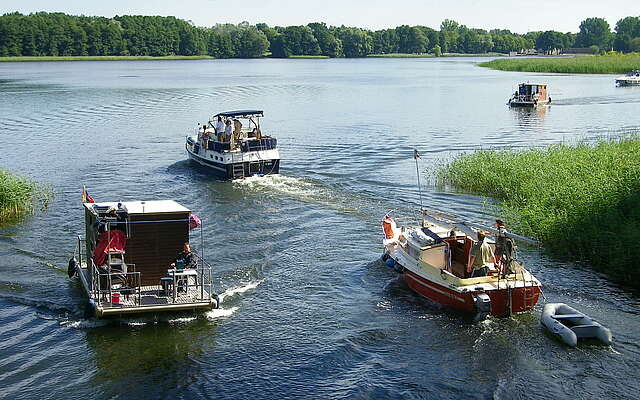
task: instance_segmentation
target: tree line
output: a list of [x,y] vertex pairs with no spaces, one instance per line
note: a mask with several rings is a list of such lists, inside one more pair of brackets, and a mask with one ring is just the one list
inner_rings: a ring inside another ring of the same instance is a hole
[[79,16],[41,12],[24,15],[16,12],[0,16],[0,56],[134,56],[207,55],[217,58],[258,58],[270,53],[274,57],[288,57],[294,55],[319,55],[331,57],[362,57],[372,54],[406,53],[415,54],[469,53],[474,54],[491,52],[504,53],[534,48],[546,51],[572,47],[591,47],[595,52],[613,49],[624,52],[640,51],[640,17],[626,17],[617,22],[614,33],[603,18],[589,18],[582,22],[578,34],[551,31],[527,33],[523,35],[500,29],[487,30],[470,28],[448,19],[443,21],[439,31],[428,27],[403,25],[395,28],[372,31],[355,27],[328,26],[324,23],[311,23],[307,25],[280,27],[271,27],[263,23],[252,25],[246,22],[238,24],[218,24],[212,27],[198,27],[190,22],[173,17],[128,15],[111,18]]

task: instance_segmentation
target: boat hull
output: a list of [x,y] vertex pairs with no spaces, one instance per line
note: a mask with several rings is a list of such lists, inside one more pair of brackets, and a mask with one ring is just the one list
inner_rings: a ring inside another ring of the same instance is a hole
[[534,108],[540,106],[548,105],[550,103],[548,102],[539,102],[519,101],[512,101],[507,104],[511,107],[523,107]]
[[279,173],[280,159],[276,158],[258,159],[250,161],[243,161],[225,163],[206,158],[194,153],[187,145],[186,149],[190,160],[203,167],[220,178],[229,180],[242,178],[254,175],[271,175]]
[[500,317],[518,313],[526,312],[532,309],[538,301],[541,292],[539,286],[519,287],[511,289],[511,297],[507,289],[491,290],[461,293],[424,278],[409,270],[405,269],[403,273],[404,280],[411,289],[420,295],[440,304],[464,312],[477,313],[474,296],[481,293],[487,294],[491,300],[491,315]]
[[619,86],[640,86],[640,79],[616,79],[616,84]]

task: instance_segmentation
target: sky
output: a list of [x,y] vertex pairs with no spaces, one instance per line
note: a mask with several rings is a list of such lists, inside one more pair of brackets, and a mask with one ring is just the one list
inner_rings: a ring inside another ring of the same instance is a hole
[[195,25],[209,27],[219,23],[238,23],[246,20],[252,24],[263,22],[271,26],[303,25],[312,22],[325,22],[329,25],[342,25],[373,29],[391,28],[401,25],[424,25],[438,30],[442,19],[452,19],[471,28],[491,29],[495,28],[506,29],[519,33],[531,31],[555,30],[563,32],[578,32],[580,21],[590,17],[604,17],[613,29],[618,20],[627,16],[640,16],[640,0],[538,0],[528,1],[506,0],[451,0],[447,1],[425,0],[247,0],[67,0],[0,0],[0,14],[17,11],[26,14],[39,11],[56,12],[79,15],[112,17],[116,15],[151,15],[172,16],[192,21]]

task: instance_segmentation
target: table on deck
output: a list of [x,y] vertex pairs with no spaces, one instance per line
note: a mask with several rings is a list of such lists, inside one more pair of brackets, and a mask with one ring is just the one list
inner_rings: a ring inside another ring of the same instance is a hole
[[198,273],[196,269],[189,269],[177,270],[175,268],[171,269],[168,269],[168,277],[174,278],[173,287],[173,296],[175,300],[177,292],[178,283],[183,280],[186,284],[186,294],[189,290],[189,277],[193,276],[195,280],[195,284],[197,285],[197,279]]

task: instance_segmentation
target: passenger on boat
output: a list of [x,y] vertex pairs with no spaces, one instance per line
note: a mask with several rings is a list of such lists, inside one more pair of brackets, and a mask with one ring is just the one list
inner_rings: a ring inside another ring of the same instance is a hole
[[467,271],[471,273],[471,277],[480,277],[488,275],[489,267],[493,266],[495,259],[493,252],[489,244],[485,240],[485,236],[483,232],[479,231],[477,233],[478,241],[471,250],[470,259],[468,266]]
[[496,218],[496,223],[495,225],[498,231],[498,233],[496,236],[495,253],[495,257],[498,261],[504,253],[506,238],[506,234],[507,232],[505,224],[502,220]]
[[193,258],[189,242],[185,242],[182,250],[177,256],[173,263],[171,263],[171,267],[175,269],[176,265],[181,265],[185,268],[192,268]]
[[223,121],[221,116],[218,116],[218,119],[215,126],[215,131],[218,136],[219,137],[223,134],[225,129],[225,125]]
[[242,129],[242,124],[238,119],[234,119],[233,124],[234,122],[234,130],[233,134],[235,141],[239,140],[241,138],[242,134],[241,127]]
[[226,122],[226,126],[224,132],[224,141],[227,142],[231,140],[231,137],[233,132],[233,128],[231,124],[231,120],[229,118]]

